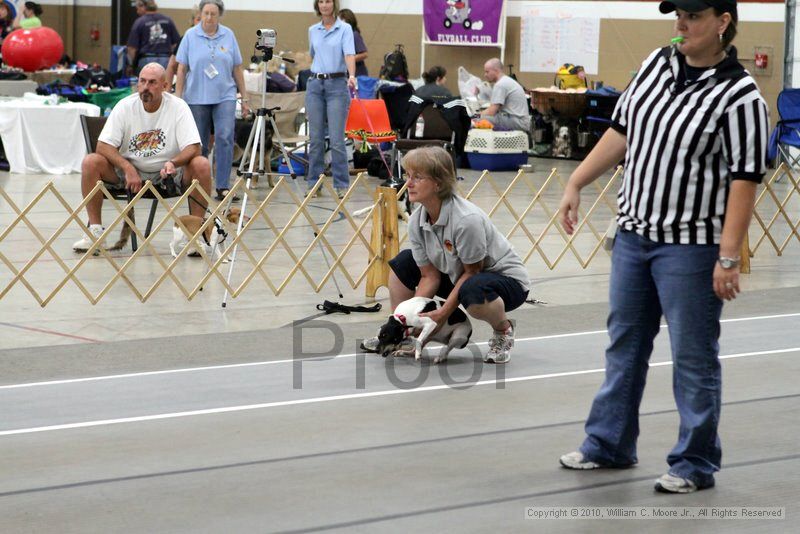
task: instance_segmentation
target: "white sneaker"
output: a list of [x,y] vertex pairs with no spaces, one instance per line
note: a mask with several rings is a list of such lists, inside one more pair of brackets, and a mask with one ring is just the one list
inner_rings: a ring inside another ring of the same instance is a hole
[[379,345],[379,338],[376,336],[371,338],[363,340],[360,347],[362,350],[375,353]]
[[347,190],[346,188],[337,188],[335,189],[338,199],[343,199],[345,194],[346,194]]
[[602,465],[585,459],[584,455],[579,451],[574,451],[560,457],[559,461],[562,466],[568,469],[579,470],[589,470],[601,468]]
[[[361,349],[367,352],[377,353],[380,342],[378,336],[377,336],[363,340],[360,346]],[[414,351],[415,345],[413,339],[407,337],[396,347],[395,351],[406,352]]]
[[[104,231],[103,225],[95,224],[90,224],[88,228],[92,237],[86,236],[73,244],[73,251],[83,253],[87,251],[91,247]],[[101,241],[100,247],[105,248],[105,241]],[[95,249],[95,254],[99,253],[99,249]]]
[[510,359],[510,351],[514,344],[514,337],[515,321],[509,318],[510,325],[505,331],[501,332],[495,331],[492,338],[488,341],[489,350],[484,358],[484,363],[506,364]]
[[696,484],[690,480],[673,475],[670,473],[666,473],[656,480],[654,490],[664,493],[690,493],[695,492],[699,489]]

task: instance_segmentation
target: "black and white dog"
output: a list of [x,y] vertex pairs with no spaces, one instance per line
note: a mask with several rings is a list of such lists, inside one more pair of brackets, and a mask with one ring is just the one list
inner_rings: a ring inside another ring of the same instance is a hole
[[[452,349],[466,347],[472,333],[471,321],[461,309],[456,309],[441,328],[433,334],[437,323],[428,317],[420,317],[420,314],[432,311],[440,307],[440,303],[432,299],[421,297],[414,297],[399,304],[388,320],[380,329],[378,337],[379,343],[376,351],[385,357],[391,353],[400,353],[398,349],[405,338],[409,337],[413,340],[415,360],[420,360],[423,346],[430,340],[439,342],[444,345],[439,354],[434,360],[435,365],[445,360]],[[421,330],[417,337],[412,336],[417,329]]]
[[572,158],[572,140],[570,130],[568,126],[560,126],[558,130],[552,145],[552,157]]

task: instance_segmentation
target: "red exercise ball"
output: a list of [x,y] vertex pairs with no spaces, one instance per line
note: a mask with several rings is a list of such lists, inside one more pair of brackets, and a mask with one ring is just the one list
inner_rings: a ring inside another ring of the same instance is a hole
[[63,41],[57,32],[51,28],[44,27],[29,29],[18,29],[9,34],[3,41],[1,50],[3,62],[13,67],[21,68],[25,71],[34,71],[51,67],[57,63],[63,55],[64,51]]

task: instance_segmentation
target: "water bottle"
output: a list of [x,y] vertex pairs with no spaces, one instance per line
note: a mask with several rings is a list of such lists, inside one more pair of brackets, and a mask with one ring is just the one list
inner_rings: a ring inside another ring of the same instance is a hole
[[285,75],[286,75],[286,66],[285,62],[281,62],[279,68],[279,70],[280,74]]
[[415,133],[415,138],[422,138],[424,133],[424,119],[420,116],[419,116],[416,122]]

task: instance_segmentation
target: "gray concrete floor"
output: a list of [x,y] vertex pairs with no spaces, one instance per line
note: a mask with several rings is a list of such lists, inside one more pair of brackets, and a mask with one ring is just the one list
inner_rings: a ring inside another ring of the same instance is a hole
[[[564,261],[557,271],[548,271],[539,259],[529,262],[535,297],[548,304],[526,305],[516,312],[518,343],[511,363],[504,367],[484,366],[478,357],[490,332],[477,327],[474,346],[454,354],[444,367],[355,354],[356,340],[371,335],[385,313],[319,316],[314,306],[325,298],[354,304],[366,301],[362,286],[339,299],[333,288],[314,295],[305,283],[292,283],[279,298],[256,285],[221,309],[222,288],[212,283],[190,303],[169,287],[141,305],[122,285],[94,307],[70,286],[44,309],[18,286],[0,301],[0,508],[4,532],[130,532],[307,531],[372,532],[667,531],[688,526],[691,530],[788,532],[798,512],[798,351],[800,242],[792,244],[781,258],[765,249],[753,260],[753,274],[743,277],[744,294],[725,308],[722,341],[724,392],[721,431],[725,456],[716,488],[685,497],[654,494],[651,482],[667,468],[664,459],[676,436],[677,419],[671,394],[668,337],[659,335],[642,410],[639,466],[630,470],[577,473],[558,469],[557,456],[578,446],[588,406],[602,378],[608,263],[605,256],[584,271],[575,261]],[[608,506],[785,506],[785,521],[525,521],[528,506]],[[0,175],[0,185],[22,206],[51,179],[73,205],[79,202],[78,177]],[[14,232],[0,251],[21,261],[36,248],[24,234]],[[52,232],[65,216],[53,202],[35,219]],[[574,163],[533,160],[539,182],[554,164],[566,178]],[[44,281],[62,271],[44,257],[35,276]],[[80,229],[73,228],[56,247],[65,258]],[[323,220],[334,203],[323,197],[314,209]],[[11,209],[0,205],[0,228],[7,226]],[[479,205],[492,207],[488,189],[476,198]],[[492,173],[499,183],[509,183],[511,173]],[[465,172],[465,186],[475,182],[475,173]],[[198,267],[187,261],[181,271],[189,274]],[[156,240],[165,254],[169,236]],[[109,276],[100,267],[87,275]],[[388,305],[384,289],[377,299]],[[143,265],[137,276],[151,275]],[[313,272],[322,272],[320,256]],[[555,190],[546,201],[557,203]]]

